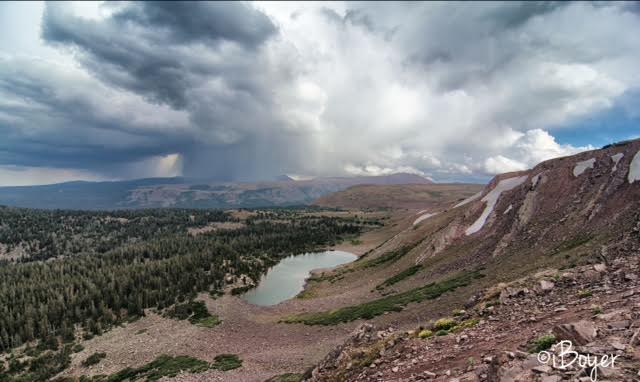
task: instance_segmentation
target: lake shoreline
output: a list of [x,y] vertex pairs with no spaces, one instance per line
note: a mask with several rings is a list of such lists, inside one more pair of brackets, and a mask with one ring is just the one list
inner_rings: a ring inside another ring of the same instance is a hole
[[238,297],[248,303],[259,306],[272,306],[294,298],[304,291],[307,285],[307,280],[318,270],[330,270],[342,265],[350,263],[358,259],[358,255],[349,252],[337,250],[327,250],[320,252],[315,252],[293,255],[283,259],[277,264],[268,270],[255,287]]

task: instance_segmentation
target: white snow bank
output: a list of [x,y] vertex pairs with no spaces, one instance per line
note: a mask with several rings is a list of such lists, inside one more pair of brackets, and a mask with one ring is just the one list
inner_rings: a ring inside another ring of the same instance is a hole
[[510,204],[507,209],[503,212],[503,215],[505,215],[511,211],[513,209],[513,205],[511,204]]
[[538,175],[533,176],[531,180],[532,186],[534,189],[538,183],[540,178],[540,174],[536,174]]
[[595,157],[584,161],[578,162],[574,168],[573,173],[574,176],[577,177],[581,175],[583,173],[588,169],[592,169],[595,163]]
[[629,183],[632,183],[637,180],[640,180],[640,151],[638,151],[633,158],[630,167],[629,171],[628,178]]
[[619,154],[612,155],[611,158],[614,163],[614,166],[613,166],[611,171],[614,172],[617,170],[617,166],[620,160],[623,158],[624,154],[622,153],[617,153]]
[[425,220],[429,218],[438,214],[439,213],[425,213],[417,218],[413,223],[413,225],[416,225]]
[[453,208],[456,208],[467,204],[477,199],[482,195],[482,191],[479,192],[462,201],[454,206]]
[[424,213],[428,211],[425,209],[426,210],[421,210],[414,215],[419,215]]
[[486,201],[486,206],[483,212],[480,216],[466,231],[466,235],[470,235],[479,231],[483,227],[494,208],[502,192],[510,190],[522,184],[528,177],[527,175],[523,176],[505,179],[500,181],[495,188],[482,198],[481,201]]

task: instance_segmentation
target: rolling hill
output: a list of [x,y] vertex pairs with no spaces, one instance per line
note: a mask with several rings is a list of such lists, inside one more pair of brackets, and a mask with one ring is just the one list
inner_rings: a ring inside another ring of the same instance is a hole
[[471,184],[400,184],[396,185],[358,185],[321,197],[314,201],[313,205],[328,207],[360,209],[379,208],[406,209],[443,209],[469,197],[483,189],[485,185]]

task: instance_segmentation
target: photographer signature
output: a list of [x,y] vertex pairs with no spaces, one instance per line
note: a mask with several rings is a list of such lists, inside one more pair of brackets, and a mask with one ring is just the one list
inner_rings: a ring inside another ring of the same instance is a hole
[[555,345],[559,350],[558,354],[551,353],[547,351],[542,351],[538,353],[538,362],[545,364],[551,364],[554,368],[563,370],[568,368],[575,364],[584,369],[591,368],[589,376],[592,382],[596,382],[598,377],[598,367],[605,368],[615,368],[615,362],[619,355],[612,354],[599,356],[587,354],[581,354],[574,350],[572,350],[573,346],[572,341],[564,340]]

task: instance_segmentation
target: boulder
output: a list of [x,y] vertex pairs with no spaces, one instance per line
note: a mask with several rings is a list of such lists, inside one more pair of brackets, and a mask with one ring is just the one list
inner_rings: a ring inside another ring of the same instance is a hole
[[505,304],[507,301],[509,299],[517,297],[523,296],[529,291],[525,288],[517,288],[507,287],[501,291],[499,299],[501,303]]
[[585,345],[594,340],[597,336],[597,330],[594,324],[591,321],[583,320],[577,322],[558,325],[553,328],[553,332],[558,340],[569,340],[575,345]]
[[540,280],[539,282],[539,286],[541,291],[548,291],[554,288],[555,284],[551,281],[547,280]]
[[621,320],[617,321],[610,322],[606,325],[611,329],[616,330],[623,330],[629,328],[631,323],[630,320]]
[[607,268],[605,264],[604,263],[600,263],[598,264],[594,264],[593,269],[594,267],[594,270],[600,273],[605,272]]

